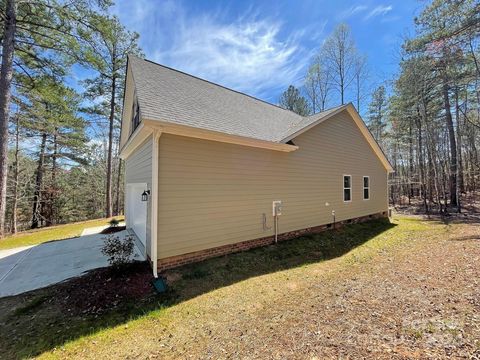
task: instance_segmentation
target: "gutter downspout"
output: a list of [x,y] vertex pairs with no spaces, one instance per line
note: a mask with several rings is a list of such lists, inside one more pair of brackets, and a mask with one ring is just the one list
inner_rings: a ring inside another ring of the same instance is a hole
[[157,251],[158,245],[158,203],[159,195],[158,191],[159,185],[158,186],[159,170],[159,140],[161,135],[161,131],[154,129],[152,135],[152,179],[151,186],[152,188],[151,195],[151,259],[152,263],[153,275],[156,279],[158,276],[158,255]]
[[275,215],[274,218],[274,230],[275,244],[279,243],[278,242],[278,215]]

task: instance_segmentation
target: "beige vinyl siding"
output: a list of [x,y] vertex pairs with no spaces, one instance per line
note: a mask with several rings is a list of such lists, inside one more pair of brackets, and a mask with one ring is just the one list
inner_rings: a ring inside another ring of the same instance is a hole
[[[278,224],[280,233],[331,223],[333,209],[338,221],[381,212],[387,210],[387,172],[347,112],[343,112],[293,139],[299,150],[287,153],[165,134],[160,138],[159,165],[159,192],[158,257],[162,258],[251,239],[273,235],[272,200],[282,200],[283,210]],[[352,175],[352,202],[343,202],[343,174]],[[363,200],[363,176],[370,176],[370,200]],[[263,230],[262,213],[267,215],[267,224],[270,230]]]
[[126,183],[146,183],[150,184],[152,179],[152,141],[151,136],[131,154],[125,161],[125,179]]
[[[146,141],[135,150],[125,161],[125,183],[146,183],[149,190],[151,188],[152,174],[152,139],[150,136]],[[148,255],[150,256],[150,251],[151,247],[150,243],[151,235],[151,208],[149,203],[147,209],[146,241],[146,250]],[[128,212],[125,216],[129,216]]]

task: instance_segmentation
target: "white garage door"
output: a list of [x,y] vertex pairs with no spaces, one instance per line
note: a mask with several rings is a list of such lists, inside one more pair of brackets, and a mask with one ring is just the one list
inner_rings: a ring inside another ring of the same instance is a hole
[[147,214],[147,207],[148,201],[142,201],[141,196],[143,192],[147,189],[147,183],[129,183],[126,188],[127,194],[127,208],[126,221],[127,227],[133,230],[138,238],[142,242],[145,247],[146,244],[146,236]]

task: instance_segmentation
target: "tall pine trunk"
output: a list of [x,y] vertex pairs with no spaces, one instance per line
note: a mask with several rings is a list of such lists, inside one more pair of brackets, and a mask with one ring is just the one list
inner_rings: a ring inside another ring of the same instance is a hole
[[15,141],[14,164],[13,190],[12,210],[11,217],[11,233],[15,234],[17,231],[17,217],[18,195],[19,168],[19,119],[17,115],[15,125],[16,123],[15,134]]
[[417,128],[418,134],[417,132],[418,148],[418,160],[420,172],[421,192],[422,197],[424,205],[425,213],[429,215],[429,209],[427,201],[426,182],[424,159],[423,148],[422,126],[420,112],[419,108],[417,106],[417,113],[416,122]]
[[408,200],[408,204],[411,205],[411,200],[414,196],[414,188],[412,183],[414,174],[414,167],[413,136],[413,120],[410,116],[409,123],[409,187]]
[[41,220],[41,205],[42,197],[43,175],[45,159],[45,153],[47,134],[43,133],[41,142],[38,162],[36,174],[35,190],[34,193],[32,215],[32,221],[31,228],[33,229],[38,228]]
[[5,22],[2,43],[2,62],[0,72],[0,238],[4,237],[5,229],[6,202],[7,182],[8,160],[8,128],[11,93],[11,86],[13,74],[14,41],[16,28],[16,7],[15,0],[6,0],[5,15]]
[[118,216],[120,212],[120,192],[121,194],[120,187],[121,179],[122,163],[122,159],[120,158],[118,158],[118,171],[117,175],[116,192],[116,198],[115,211],[115,215],[117,215]]
[[116,86],[116,71],[115,67],[116,53],[114,46],[112,56],[112,61],[113,69],[112,73],[111,94],[110,105],[109,128],[109,140],[108,144],[107,165],[106,190],[106,217],[108,218],[112,216],[112,173],[113,141],[114,124],[115,108]]
[[460,120],[460,115],[458,97],[458,88],[456,88],[455,97],[456,120],[457,130],[457,142],[456,146],[457,152],[457,156],[456,179],[457,179],[456,184],[456,189],[457,211],[459,213],[461,213],[461,194],[464,190],[464,177],[463,170],[462,147],[461,129]]
[[51,183],[49,187],[48,196],[48,206],[46,210],[45,216],[46,226],[50,226],[56,223],[57,217],[57,212],[55,207],[57,191],[56,176],[57,178],[57,167],[58,169],[57,163],[58,151],[57,130],[56,128],[53,137],[53,147],[52,160],[51,179]]
[[446,123],[449,137],[450,151],[450,170],[449,179],[450,201],[451,205],[456,206],[457,204],[457,149],[455,133],[452,117],[449,96],[449,88],[446,77],[444,78],[443,89],[443,95],[445,114]]
[[456,120],[457,142],[458,165],[457,184],[460,193],[465,191],[464,186],[463,161],[462,150],[462,138],[460,108],[459,99],[458,88],[456,88],[455,95],[455,114]]

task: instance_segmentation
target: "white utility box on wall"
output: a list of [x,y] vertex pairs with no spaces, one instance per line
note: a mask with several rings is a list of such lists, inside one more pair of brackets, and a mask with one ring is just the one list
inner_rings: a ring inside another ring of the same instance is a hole
[[282,215],[282,201],[273,201],[272,206],[272,210],[273,216],[278,216]]

